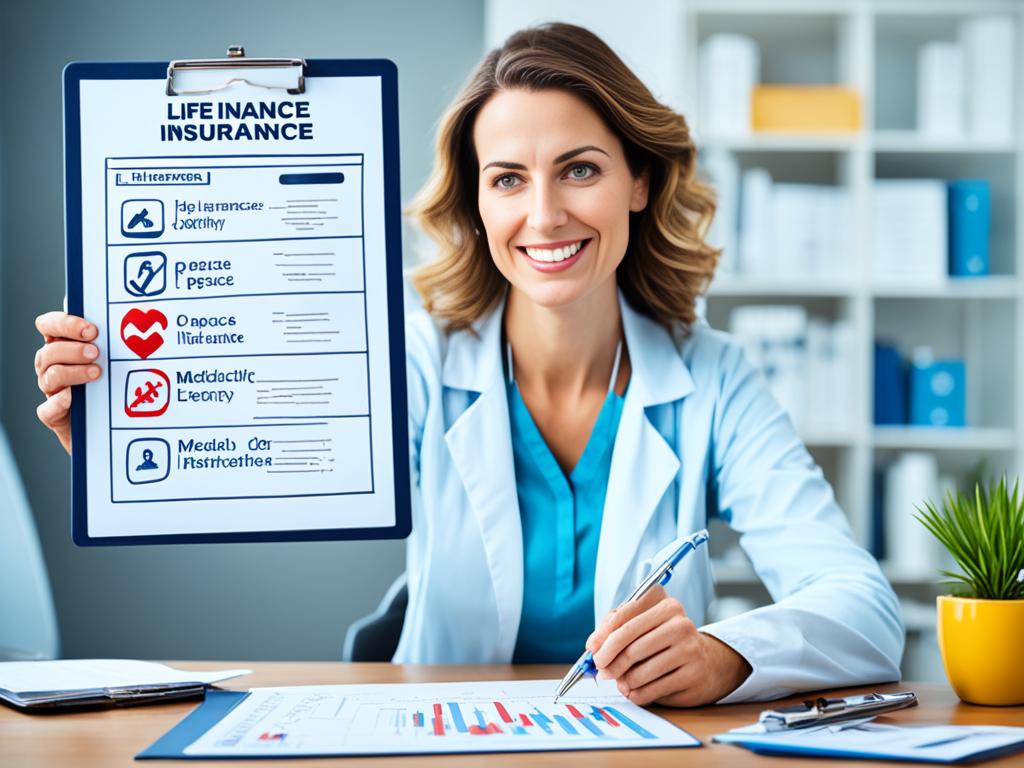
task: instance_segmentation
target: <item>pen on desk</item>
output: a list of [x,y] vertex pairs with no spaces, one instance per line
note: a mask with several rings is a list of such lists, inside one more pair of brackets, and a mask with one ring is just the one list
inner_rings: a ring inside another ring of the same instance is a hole
[[[684,556],[708,540],[709,534],[705,529],[693,534],[687,538],[656,568],[637,587],[623,604],[638,600],[657,584],[664,586],[671,579],[674,569]],[[585,651],[573,665],[561,682],[554,698],[555,703],[571,689],[584,676],[597,674],[591,651]]]

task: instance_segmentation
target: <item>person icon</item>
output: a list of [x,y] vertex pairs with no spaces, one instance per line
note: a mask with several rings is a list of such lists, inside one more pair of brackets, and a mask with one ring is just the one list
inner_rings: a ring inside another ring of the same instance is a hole
[[143,450],[142,454],[143,462],[136,467],[136,471],[143,470],[150,470],[159,469],[159,467],[153,460],[153,451],[147,448]]
[[146,437],[130,441],[126,447],[125,454],[125,466],[126,478],[129,483],[137,485],[142,484],[159,483],[167,478],[173,463],[170,447],[167,441],[160,438]]

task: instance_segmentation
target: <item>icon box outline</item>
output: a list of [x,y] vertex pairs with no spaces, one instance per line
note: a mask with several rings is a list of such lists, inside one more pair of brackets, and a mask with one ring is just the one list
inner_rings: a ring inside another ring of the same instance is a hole
[[[142,298],[157,296],[165,292],[167,285],[167,258],[165,252],[155,250],[153,251],[143,251],[131,253],[125,257],[123,270],[124,274],[124,286],[127,293],[133,297]],[[162,261],[163,277],[162,285],[159,290],[142,293],[137,293],[130,287],[128,269],[129,261],[139,257],[158,257]]]
[[[161,370],[153,368],[137,369],[128,371],[125,380],[125,386],[124,409],[126,415],[131,418],[156,417],[162,415],[167,411],[170,402],[171,386],[169,378],[165,372]],[[164,381],[166,388],[166,401],[161,409],[153,411],[135,412],[131,412],[129,409],[130,388],[132,375],[138,373],[152,373],[159,377]]]
[[[149,438],[136,438],[130,441],[126,448],[125,457],[126,477],[129,483],[135,485],[150,484],[163,481],[168,477],[170,468],[170,447],[168,441],[161,438],[147,437]],[[133,480],[131,472],[131,460],[132,446],[139,442],[162,444],[166,450],[166,458],[164,468],[163,476],[150,478],[143,480]]]
[[[135,239],[151,239],[159,237],[164,233],[164,205],[162,200],[158,199],[130,199],[122,201],[121,210],[121,234],[125,237]],[[159,226],[154,225],[152,229],[128,230],[126,225],[130,222],[125,218],[125,206],[136,203],[147,204],[154,204],[158,206],[159,216]]]

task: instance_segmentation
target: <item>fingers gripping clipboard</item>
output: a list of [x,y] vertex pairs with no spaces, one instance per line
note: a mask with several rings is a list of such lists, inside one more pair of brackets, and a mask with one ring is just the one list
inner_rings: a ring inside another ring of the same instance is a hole
[[401,264],[396,68],[387,60],[248,59],[235,47],[226,59],[139,63],[71,63],[64,69],[67,309],[97,324],[102,378],[74,389],[72,405],[73,537],[81,545],[193,542],[401,538],[411,531]]

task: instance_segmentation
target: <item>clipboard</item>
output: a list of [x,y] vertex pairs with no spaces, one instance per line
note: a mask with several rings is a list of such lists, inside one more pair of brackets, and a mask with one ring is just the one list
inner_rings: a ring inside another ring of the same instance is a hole
[[64,69],[66,282],[69,312],[98,324],[101,379],[72,389],[72,535],[79,546],[105,545],[405,538],[411,530],[398,149],[397,69],[389,60],[249,59],[235,46],[224,59],[129,63],[72,62]]

